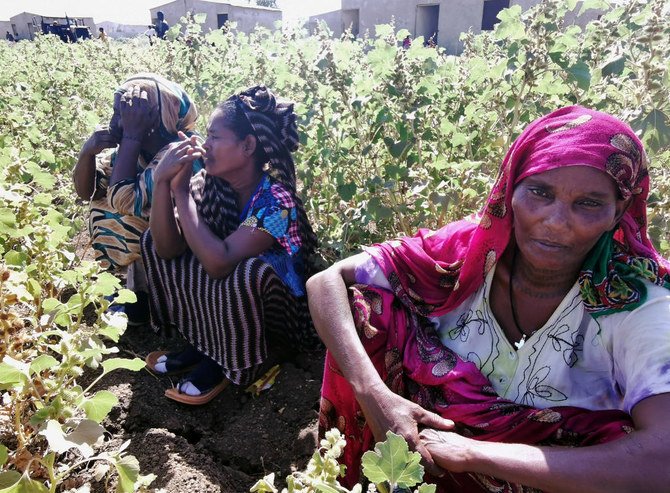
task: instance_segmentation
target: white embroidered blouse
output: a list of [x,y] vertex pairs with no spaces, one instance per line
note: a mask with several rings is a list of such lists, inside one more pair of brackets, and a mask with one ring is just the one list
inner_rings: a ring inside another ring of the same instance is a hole
[[[670,392],[670,291],[648,283],[647,303],[633,311],[601,316],[596,320],[586,311],[579,295],[579,287],[576,283],[544,326],[527,339],[518,350],[507,338],[490,310],[489,293],[496,268],[492,268],[480,288],[457,308],[446,315],[432,318],[443,343],[464,359],[475,363],[490,381],[501,397],[539,408],[559,406],[577,406],[593,410],[620,409],[629,413],[636,403],[649,396]],[[390,285],[371,256],[356,269],[356,281],[390,289]]]

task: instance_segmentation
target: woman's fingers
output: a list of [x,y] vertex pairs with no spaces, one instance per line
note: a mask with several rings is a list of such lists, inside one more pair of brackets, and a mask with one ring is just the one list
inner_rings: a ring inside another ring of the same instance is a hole
[[416,450],[422,457],[422,462],[427,472],[436,477],[442,477],[446,472],[436,464],[427,448],[426,448],[420,440],[416,446]]
[[454,429],[455,425],[453,421],[442,417],[432,412],[422,409],[417,419],[417,423],[418,423],[427,427],[442,430],[449,431]]

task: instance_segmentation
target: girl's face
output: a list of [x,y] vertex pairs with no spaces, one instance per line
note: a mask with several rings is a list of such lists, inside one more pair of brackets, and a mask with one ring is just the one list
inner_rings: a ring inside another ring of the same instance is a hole
[[589,252],[604,233],[614,228],[627,206],[627,201],[619,200],[614,181],[602,171],[586,166],[569,166],[551,170],[524,178],[514,189],[512,203],[516,244],[525,260],[538,270],[554,271],[580,268]]
[[216,110],[211,116],[207,128],[207,136],[203,146],[205,153],[205,166],[208,173],[223,178],[230,176],[245,167],[249,166],[250,162],[248,143],[245,139],[239,139],[234,132],[227,127],[220,111]]

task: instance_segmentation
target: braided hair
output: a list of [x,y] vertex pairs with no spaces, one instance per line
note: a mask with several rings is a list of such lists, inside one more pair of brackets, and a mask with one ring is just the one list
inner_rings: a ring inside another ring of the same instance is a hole
[[240,140],[251,134],[256,137],[258,144],[254,156],[254,162],[261,169],[265,169],[290,192],[296,204],[298,227],[308,266],[307,275],[313,273],[310,258],[317,248],[317,238],[308,220],[303,203],[297,192],[295,166],[291,153],[298,149],[299,142],[294,103],[277,101],[273,93],[262,84],[250,88],[229,98],[218,106],[217,110],[221,112],[225,124]]

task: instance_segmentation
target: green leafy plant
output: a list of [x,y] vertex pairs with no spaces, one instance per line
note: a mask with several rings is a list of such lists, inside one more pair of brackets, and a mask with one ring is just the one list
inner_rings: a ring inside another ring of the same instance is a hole
[[[374,451],[367,451],[362,458],[363,474],[371,483],[366,491],[370,492],[389,493],[400,491],[411,493],[411,489],[423,481],[424,469],[420,463],[421,455],[415,452],[410,452],[406,441],[400,436],[388,431],[384,442],[376,443]],[[339,464],[337,460],[342,454],[347,442],[338,429],[334,428],[326,433],[321,443],[321,448],[314,453],[304,472],[294,472],[286,478],[287,487],[281,493],[361,493],[363,487],[360,483],[350,490],[340,485],[337,478],[344,474],[344,466]],[[274,485],[274,474],[270,474],[261,479],[249,491],[253,493],[280,493]],[[413,493],[435,493],[436,487],[423,483]]]
[[[295,103],[302,145],[296,155],[296,169],[306,209],[319,240],[324,265],[347,256],[364,245],[415,232],[418,227],[435,228],[479,209],[510,143],[531,120],[561,105],[581,104],[609,112],[629,122],[645,144],[651,161],[652,193],[649,204],[649,234],[664,255],[670,255],[670,24],[666,21],[670,0],[633,0],[623,3],[600,0],[545,0],[524,13],[518,6],[502,11],[495,31],[462,35],[464,50],[458,57],[415,43],[406,51],[399,44],[407,32],[384,24],[357,38],[348,33],[335,40],[323,25],[312,36],[299,27],[282,30],[258,29],[250,33],[238,32],[233,25],[205,34],[202,15],[188,15],[171,32],[172,41],[148,46],[146,39],[68,44],[48,35],[30,42],[0,43],[0,283],[0,486],[34,491],[53,490],[67,477],[84,471],[102,479],[114,472],[122,492],[142,488],[141,476],[126,451],[102,452],[95,444],[105,418],[117,398],[82,381],[103,376],[116,366],[138,368],[141,363],[113,359],[124,321],[106,316],[107,296],[118,294],[118,303],[133,299],[115,277],[81,258],[88,250],[85,228],[86,209],[73,193],[70,176],[81,145],[96,125],[110,118],[113,91],[125,76],[144,71],[157,72],[183,85],[204,116],[231,93],[260,82]],[[338,451],[337,439],[314,460],[323,484],[337,477],[339,469],[329,458]],[[572,25],[571,10],[590,15],[591,22]]]

